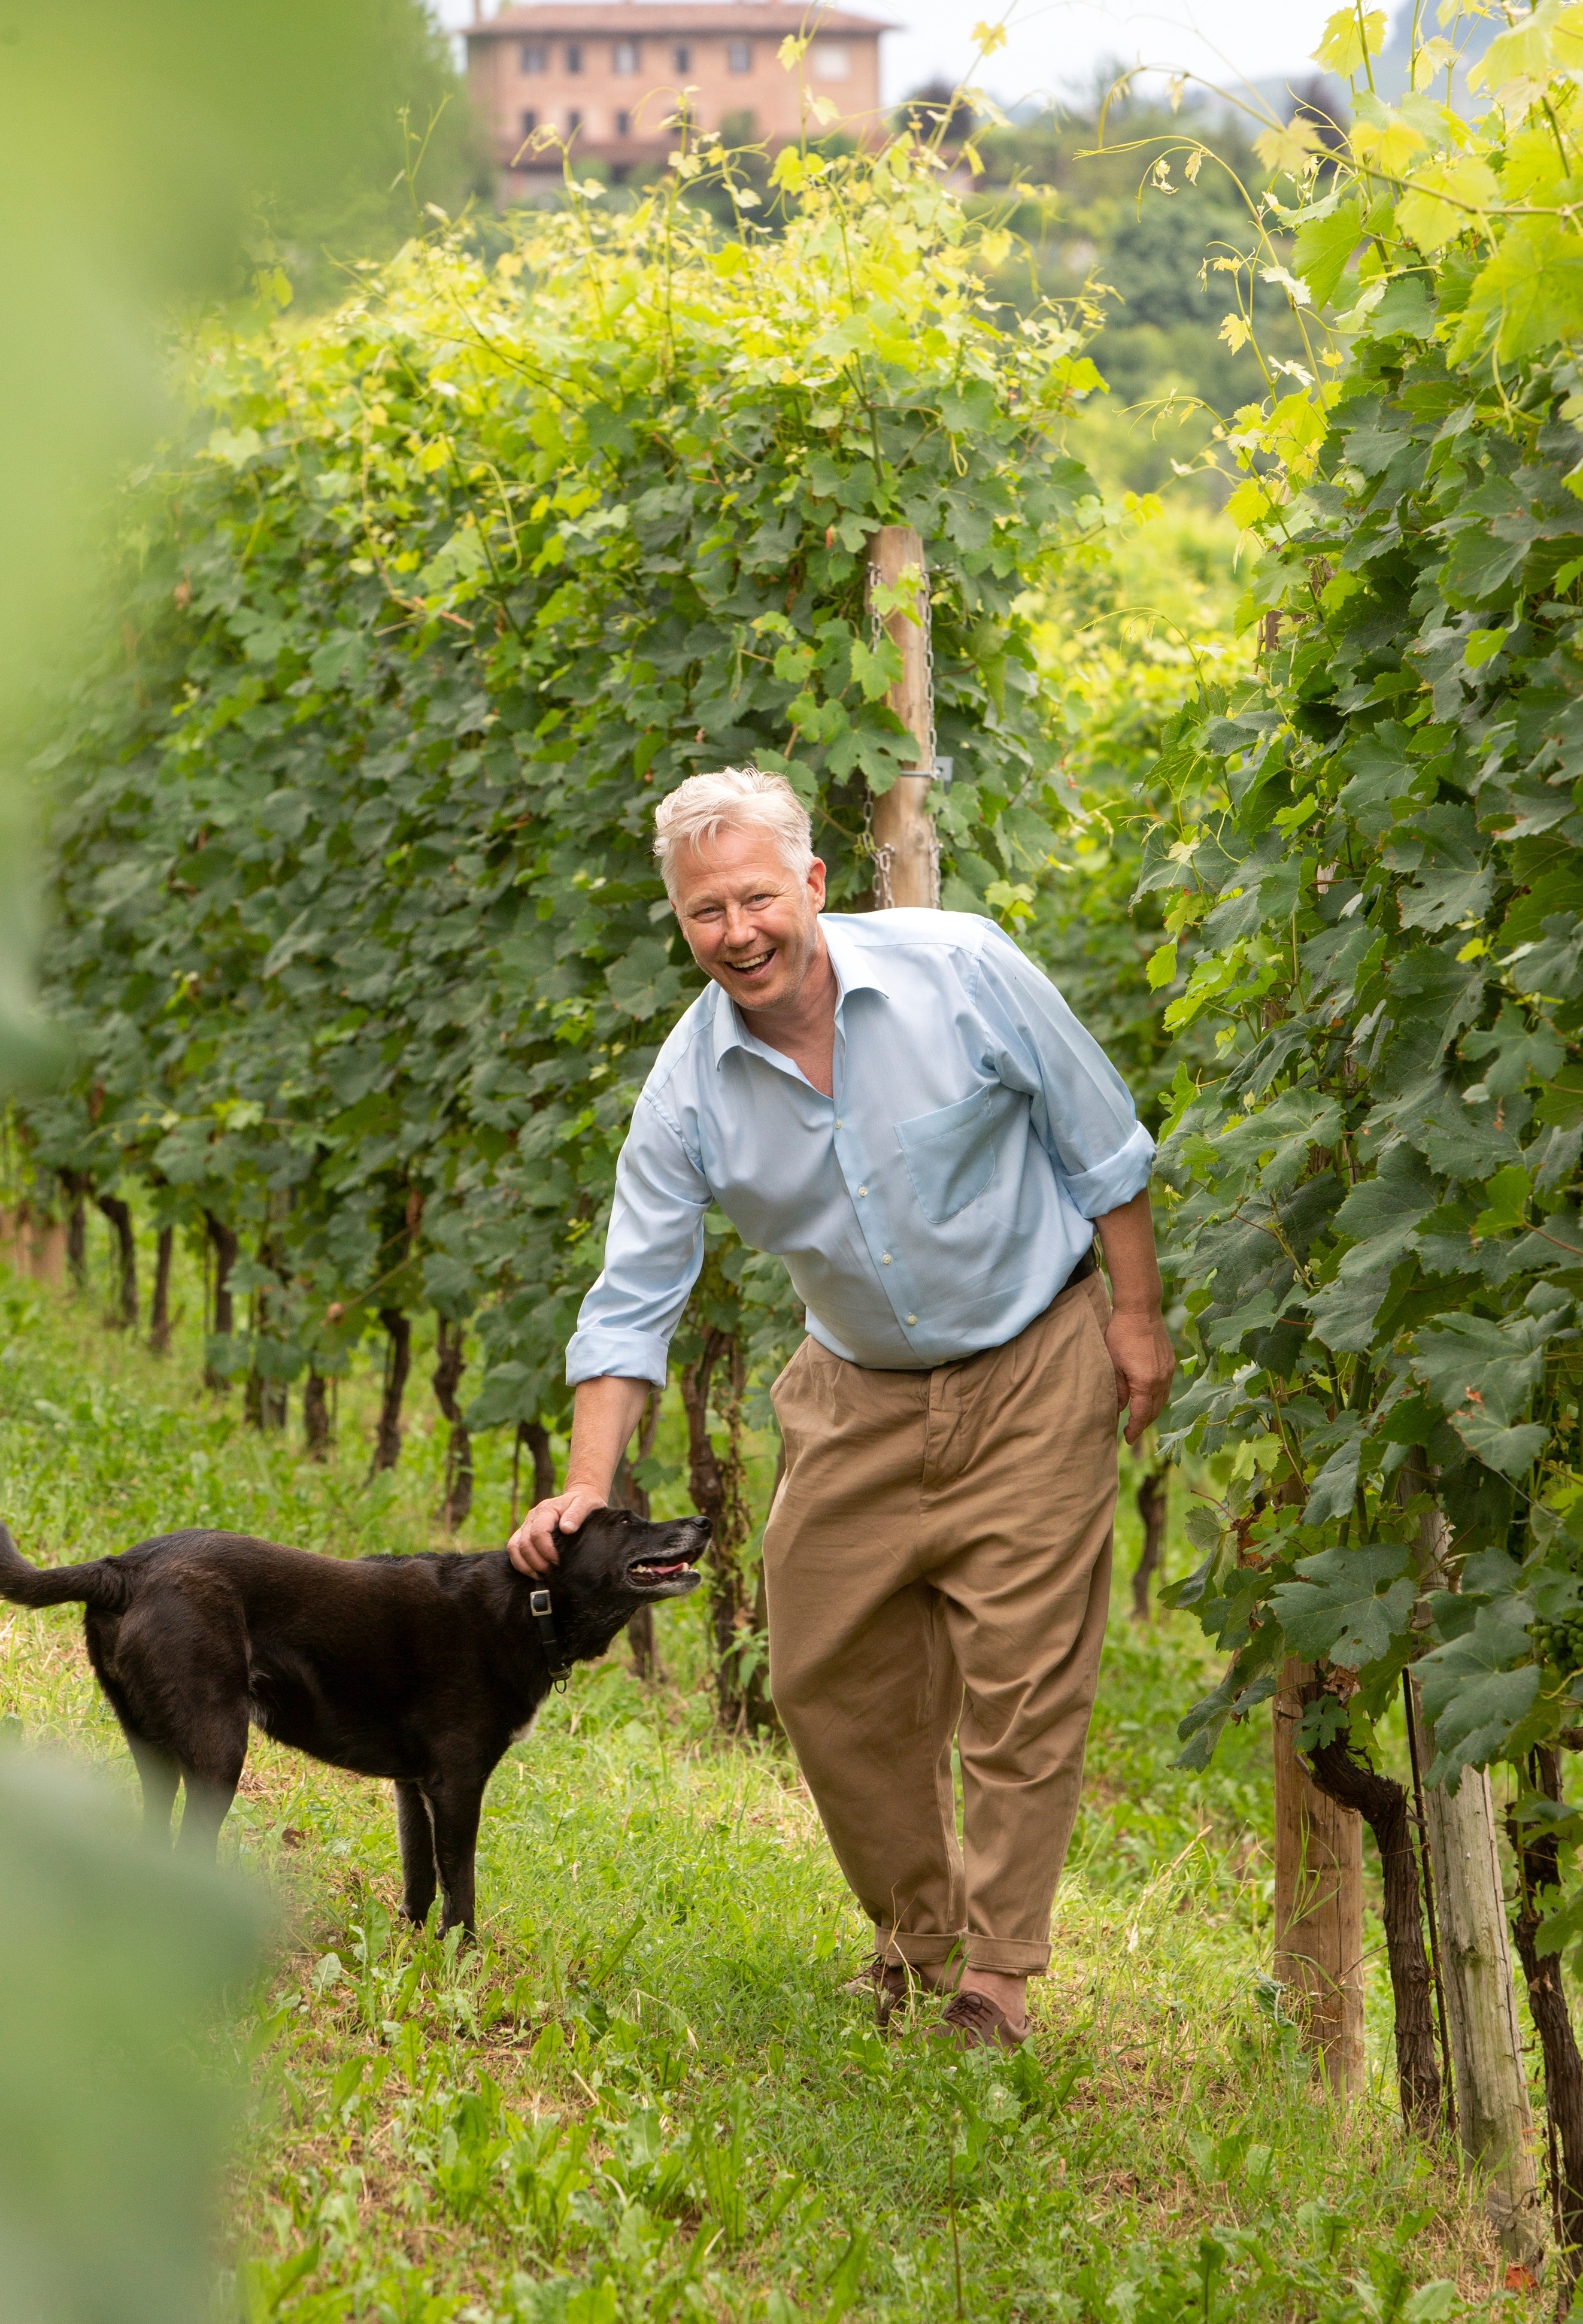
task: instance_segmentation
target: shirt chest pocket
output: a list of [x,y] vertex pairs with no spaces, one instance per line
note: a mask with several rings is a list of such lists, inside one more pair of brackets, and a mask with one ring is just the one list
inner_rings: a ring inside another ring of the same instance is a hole
[[997,1083],[952,1104],[896,1124],[895,1130],[923,1216],[930,1224],[940,1226],[984,1194],[995,1179],[1000,1135],[1008,1112],[1025,1101]]

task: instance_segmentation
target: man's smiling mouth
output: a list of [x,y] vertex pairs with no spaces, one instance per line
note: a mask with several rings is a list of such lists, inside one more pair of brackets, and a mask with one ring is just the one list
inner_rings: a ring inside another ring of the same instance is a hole
[[747,960],[740,962],[726,962],[726,965],[734,974],[753,974],[764,967],[774,958],[774,947]]

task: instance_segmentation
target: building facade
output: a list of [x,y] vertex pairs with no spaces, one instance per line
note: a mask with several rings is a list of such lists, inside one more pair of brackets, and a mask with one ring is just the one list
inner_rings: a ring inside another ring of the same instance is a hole
[[[805,107],[809,134],[843,131],[863,141],[877,141],[884,128],[880,107],[879,40],[891,24],[841,10],[802,7],[777,0],[536,0],[476,21],[467,32],[468,80],[476,109],[490,133],[507,198],[531,193],[560,175],[560,154],[540,132],[567,142],[573,157],[602,161],[618,178],[635,164],[662,162],[676,143],[675,117],[682,107],[699,131],[719,131],[729,144],[764,143],[773,150],[802,135]],[[788,35],[810,38],[800,70],[784,69],[778,53]],[[827,99],[836,112],[822,121],[810,108],[813,99]]]

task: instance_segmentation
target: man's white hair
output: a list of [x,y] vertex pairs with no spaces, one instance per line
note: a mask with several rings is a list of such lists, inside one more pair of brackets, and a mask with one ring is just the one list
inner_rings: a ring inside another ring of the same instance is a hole
[[758,827],[772,835],[783,862],[801,880],[806,880],[814,861],[810,816],[786,778],[749,766],[692,775],[660,802],[656,812],[654,852],[669,894],[674,904],[676,860],[680,849],[708,850],[724,831]]

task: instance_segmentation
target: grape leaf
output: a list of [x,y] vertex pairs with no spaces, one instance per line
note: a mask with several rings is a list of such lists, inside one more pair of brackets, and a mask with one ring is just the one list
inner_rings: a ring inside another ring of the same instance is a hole
[[1417,1594],[1415,1582],[1406,1570],[1411,1554],[1405,1545],[1389,1544],[1353,1549],[1331,1548],[1297,1563],[1298,1580],[1276,1586],[1269,1598],[1293,1653],[1306,1660],[1328,1659],[1343,1667],[1356,1669],[1383,1658],[1406,1624]]

